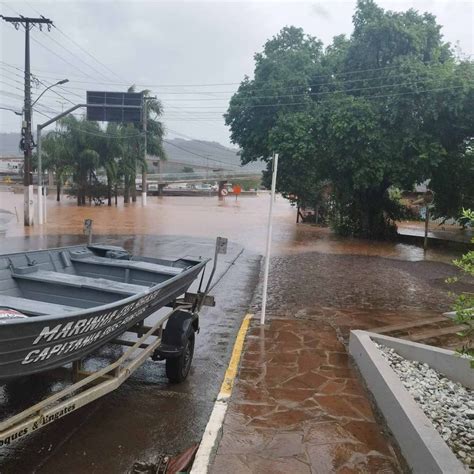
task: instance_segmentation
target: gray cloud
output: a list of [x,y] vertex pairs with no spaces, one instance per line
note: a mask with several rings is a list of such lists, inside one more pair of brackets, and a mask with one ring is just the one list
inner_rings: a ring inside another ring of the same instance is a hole
[[[51,114],[84,97],[86,89],[123,90],[132,83],[147,85],[163,102],[165,107],[164,122],[169,129],[197,138],[229,143],[229,134],[222,117],[231,94],[245,75],[253,75],[253,53],[260,51],[265,41],[286,25],[299,26],[328,45],[334,35],[351,32],[355,0],[304,2],[237,2],[85,1],[71,0],[63,1],[7,0],[1,7],[2,14],[13,15],[12,9],[24,15],[35,16],[39,12],[52,19],[60,29],[108,67],[103,67],[56,30],[49,32],[33,31],[32,54],[32,70],[45,82],[68,77],[70,82],[64,90],[57,89],[66,99],[49,92],[41,99],[41,112]],[[472,25],[473,4],[469,2],[452,2],[448,10],[445,3],[420,0],[400,1],[381,1],[383,7],[400,10],[411,7],[434,12],[443,26],[444,37],[454,44],[458,39],[465,54],[474,53]],[[2,46],[1,60],[19,67],[20,71],[1,66],[1,80],[10,85],[0,84],[1,90],[10,95],[0,95],[0,104],[21,107],[24,34],[1,22],[0,29]],[[0,113],[0,130],[5,131],[19,131],[19,118],[6,110]],[[224,84],[205,87],[201,84]],[[43,118],[36,113],[35,121]],[[33,92],[41,93],[42,86]]]
[[319,3],[315,3],[313,4],[312,4],[311,8],[315,15],[323,18],[329,20],[332,18],[330,13],[329,11],[323,4]]

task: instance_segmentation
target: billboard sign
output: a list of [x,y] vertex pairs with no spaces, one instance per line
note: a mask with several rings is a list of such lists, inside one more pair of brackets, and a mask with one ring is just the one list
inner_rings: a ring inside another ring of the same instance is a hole
[[[142,118],[143,93],[110,92],[104,91],[87,91],[87,105],[96,105],[93,107],[87,107],[87,119],[95,121],[118,122],[140,122]],[[103,107],[98,106],[103,104]]]

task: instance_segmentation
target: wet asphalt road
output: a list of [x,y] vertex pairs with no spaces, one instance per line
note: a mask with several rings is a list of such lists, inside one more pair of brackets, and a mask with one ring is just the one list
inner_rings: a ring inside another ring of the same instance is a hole
[[[199,442],[209,417],[229,359],[236,333],[249,306],[257,281],[261,257],[245,250],[213,290],[217,307],[203,309],[200,320],[201,330],[197,337],[193,365],[188,379],[181,385],[170,385],[165,376],[164,363],[149,360],[118,390],[38,431],[8,448],[0,450],[0,473],[38,472],[43,473],[111,473],[128,472],[136,461],[155,462],[161,454],[176,454]],[[138,236],[100,237],[100,241],[122,245],[132,252],[150,256],[181,256],[185,254],[199,256],[213,256],[215,242],[206,238]],[[58,387],[57,378],[37,376],[0,387],[1,416],[12,413]],[[83,236],[64,236],[20,239],[2,239],[2,250],[11,251],[42,247],[55,247],[83,241]],[[88,360],[86,367],[93,367],[120,354],[122,349],[116,346],[108,345]],[[241,252],[243,247],[230,243],[227,255],[222,255],[216,272],[217,278],[229,267],[229,263]]]

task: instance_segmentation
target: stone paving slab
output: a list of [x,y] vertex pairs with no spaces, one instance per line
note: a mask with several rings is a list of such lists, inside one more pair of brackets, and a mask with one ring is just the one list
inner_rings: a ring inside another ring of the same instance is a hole
[[325,473],[334,472],[342,474],[369,472],[398,473],[402,471],[391,443],[376,420],[366,393],[334,328],[323,322],[273,319],[263,329],[255,323],[248,333],[238,377],[223,427],[223,435],[210,473]]

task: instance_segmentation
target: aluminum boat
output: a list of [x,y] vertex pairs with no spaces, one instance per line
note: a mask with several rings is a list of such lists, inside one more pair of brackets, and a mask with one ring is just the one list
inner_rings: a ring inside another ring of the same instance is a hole
[[0,255],[0,379],[7,379],[52,369],[80,359],[139,323],[158,309],[170,304],[186,291],[204,268],[209,259],[183,257],[175,260],[130,256],[123,248],[105,245],[81,245],[54,249],[33,251]]

